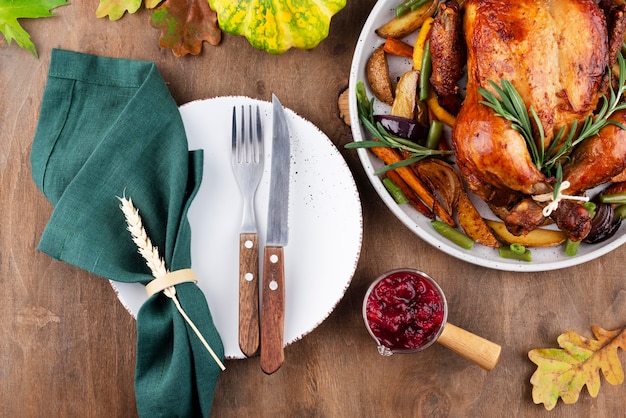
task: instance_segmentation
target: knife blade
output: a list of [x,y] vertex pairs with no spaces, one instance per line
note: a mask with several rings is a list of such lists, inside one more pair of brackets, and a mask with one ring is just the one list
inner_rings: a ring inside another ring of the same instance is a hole
[[272,95],[273,119],[272,150],[267,228],[263,259],[263,275],[261,319],[261,339],[260,364],[263,371],[268,374],[273,373],[280,368],[284,360],[284,354],[283,347],[285,295],[284,282],[284,248],[288,242],[288,209],[290,166],[290,137],[288,125],[284,109],[276,96]]

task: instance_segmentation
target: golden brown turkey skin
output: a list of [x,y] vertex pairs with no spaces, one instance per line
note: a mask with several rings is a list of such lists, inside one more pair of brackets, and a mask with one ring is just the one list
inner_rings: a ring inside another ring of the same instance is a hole
[[[581,192],[608,182],[626,168],[626,131],[612,123],[600,130],[598,134],[586,140],[575,149],[570,156],[571,160],[564,167],[563,179],[570,182],[569,193]],[[626,127],[626,111],[618,111],[609,119],[621,124]]]
[[[503,118],[495,115],[492,109],[480,103],[483,98],[478,91],[480,87],[493,91],[489,81],[500,84],[503,79],[510,81],[519,93],[527,109],[534,108],[545,132],[544,150],[562,127],[570,127],[574,121],[582,122],[597,106],[609,62],[608,33],[604,15],[594,0],[529,0],[510,2],[490,0],[469,0],[465,3],[464,30],[468,56],[467,63],[468,71],[467,94],[453,130],[452,141],[460,171],[472,190],[494,207],[502,208],[501,215],[510,231],[516,234],[524,234],[546,222],[540,210],[544,206],[533,201],[531,196],[551,192],[554,179],[548,178],[538,170],[530,155],[525,139]],[[560,227],[573,239],[580,240],[589,230],[591,219],[579,203],[566,202],[552,216]],[[588,181],[595,181],[585,170],[602,165],[596,159],[598,149],[609,146],[599,141],[594,145],[586,145],[588,152],[580,151],[567,173],[582,191]],[[542,147],[537,127],[533,122],[534,137],[538,148]],[[621,153],[613,161],[621,160]]]
[[532,0],[509,2],[490,0],[469,0],[465,5],[464,28],[468,54],[468,72],[467,95],[454,127],[452,140],[460,170],[472,189],[488,201],[485,189],[508,190],[532,195],[550,190],[550,182],[534,165],[523,137],[511,127],[511,123],[495,115],[493,110],[479,103],[482,97],[478,92],[479,86],[491,90],[488,79],[498,83],[503,79],[509,80],[521,95],[527,108],[533,105],[545,130],[547,146],[561,127],[570,125],[575,120],[582,120],[596,108],[603,75],[608,64],[607,30],[604,17],[594,0]]

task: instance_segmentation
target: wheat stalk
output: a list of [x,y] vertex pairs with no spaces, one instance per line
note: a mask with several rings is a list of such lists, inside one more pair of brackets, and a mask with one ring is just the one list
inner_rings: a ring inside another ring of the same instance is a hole
[[[153,245],[143,225],[141,217],[137,208],[133,204],[132,199],[124,197],[116,197],[121,201],[120,208],[126,217],[127,229],[131,234],[133,242],[136,244],[139,253],[144,259],[152,274],[156,279],[164,276],[170,272],[166,268],[164,260],[160,257],[159,252],[157,247]],[[176,296],[176,290],[174,286],[169,286],[163,290],[163,293],[173,301],[180,314],[193,330],[221,369],[225,371],[225,367],[193,322],[188,316],[180,304]]]
[[148,236],[144,227],[138,210],[133,204],[132,199],[123,197],[118,197],[121,203],[120,208],[125,216],[127,224],[127,229],[131,234],[132,238],[138,249],[139,254],[141,254],[154,277],[157,278],[164,276],[167,272],[164,261],[159,255],[158,247],[154,246]]

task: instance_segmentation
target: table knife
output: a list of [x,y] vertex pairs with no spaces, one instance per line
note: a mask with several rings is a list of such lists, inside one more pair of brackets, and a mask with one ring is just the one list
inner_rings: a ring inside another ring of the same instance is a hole
[[273,95],[272,99],[273,117],[272,150],[267,229],[263,258],[263,264],[261,322],[261,339],[260,364],[263,371],[268,374],[273,373],[280,368],[284,360],[283,344],[285,296],[284,255],[284,248],[288,242],[288,209],[290,166],[290,136],[285,111],[277,97]]

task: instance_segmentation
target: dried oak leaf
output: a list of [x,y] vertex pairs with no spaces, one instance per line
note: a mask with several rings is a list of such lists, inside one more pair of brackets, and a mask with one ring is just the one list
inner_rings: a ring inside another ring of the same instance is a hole
[[567,404],[576,403],[583,386],[586,385],[590,395],[595,398],[600,390],[600,370],[608,382],[613,385],[621,384],[624,380],[624,371],[618,357],[618,348],[626,349],[626,328],[610,331],[594,325],[592,331],[596,339],[585,338],[572,331],[560,335],[557,340],[561,349],[553,348],[533,349],[528,354],[530,360],[538,366],[530,381],[533,386],[532,394],[533,400],[536,404],[543,403],[546,409],[550,410],[555,407],[559,397]]
[[221,40],[221,31],[217,24],[217,15],[209,6],[207,0],[167,0],[153,11],[150,21],[151,26],[157,29],[161,29],[159,44],[162,48],[171,48],[175,56],[179,57],[188,54],[196,55],[200,53],[202,48],[202,42],[206,41],[212,45],[218,45]]

